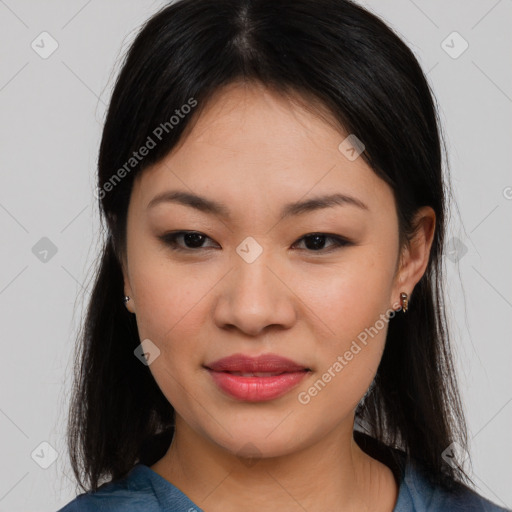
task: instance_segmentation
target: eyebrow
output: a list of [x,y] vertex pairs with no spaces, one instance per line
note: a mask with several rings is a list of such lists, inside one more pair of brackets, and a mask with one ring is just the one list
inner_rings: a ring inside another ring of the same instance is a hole
[[[148,210],[159,204],[170,202],[184,205],[198,210],[202,212],[226,218],[230,218],[230,213],[228,208],[224,204],[192,193],[182,191],[172,190],[158,194],[150,201],[146,208]],[[281,212],[281,219],[335,206],[353,206],[365,210],[369,210],[368,206],[360,200],[347,194],[336,193],[334,194],[319,196],[311,199],[290,203],[284,206]]]

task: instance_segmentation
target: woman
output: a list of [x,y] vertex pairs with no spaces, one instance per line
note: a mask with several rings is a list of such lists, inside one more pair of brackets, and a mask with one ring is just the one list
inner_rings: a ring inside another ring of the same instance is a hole
[[465,422],[455,379],[443,306],[442,255],[447,205],[443,179],[440,128],[431,92],[415,56],[381,20],[348,0],[179,0],[149,19],[131,47],[116,84],[104,129],[99,158],[98,195],[107,235],[86,319],[69,425],[69,445],[75,477],[85,491],[61,511],[143,511],[394,511],[503,510],[472,491],[462,465],[467,446]]

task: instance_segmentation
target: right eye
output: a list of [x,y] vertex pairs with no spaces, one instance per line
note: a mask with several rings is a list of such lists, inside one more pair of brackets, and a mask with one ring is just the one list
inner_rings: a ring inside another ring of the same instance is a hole
[[[210,238],[202,233],[194,231],[177,231],[175,232],[167,233],[159,237],[159,238],[174,251],[197,252],[197,249],[205,249],[202,244],[207,240],[211,240]],[[179,243],[178,240],[183,240],[183,243]]]

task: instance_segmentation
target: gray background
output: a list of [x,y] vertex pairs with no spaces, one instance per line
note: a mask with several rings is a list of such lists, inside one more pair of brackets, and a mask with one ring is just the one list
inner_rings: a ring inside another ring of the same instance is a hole
[[[97,250],[99,219],[94,200],[95,165],[104,115],[120,57],[140,26],[164,2],[144,0],[56,0],[44,1],[0,0],[0,138],[1,142],[0,223],[2,242],[0,253],[0,296],[2,356],[0,415],[1,450],[0,483],[0,511],[54,511],[75,497],[64,437],[71,375],[71,356],[77,329],[84,305],[82,291],[87,296],[91,265]],[[449,251],[445,260],[448,276],[448,298],[460,381],[470,429],[473,476],[480,493],[498,503],[512,508],[512,386],[510,371],[512,350],[510,320],[512,313],[512,174],[510,170],[512,93],[510,60],[512,0],[374,1],[363,3],[383,18],[405,39],[426,71],[440,105],[441,115],[448,141],[453,184],[458,208],[451,218]],[[51,50],[52,40],[41,32],[47,31],[58,44],[57,50],[45,59],[39,54]],[[466,40],[470,47],[459,56]]]

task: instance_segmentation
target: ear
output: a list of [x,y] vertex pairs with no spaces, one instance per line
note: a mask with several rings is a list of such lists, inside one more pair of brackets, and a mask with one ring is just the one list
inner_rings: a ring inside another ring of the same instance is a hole
[[408,294],[410,298],[414,288],[424,274],[428,264],[430,256],[430,252],[434,236],[436,221],[436,216],[434,210],[428,206],[424,206],[417,211],[413,220],[413,225],[415,229],[413,237],[408,244],[403,247],[400,257],[399,267],[395,276],[391,300],[393,304],[399,303],[400,292],[404,292]]

